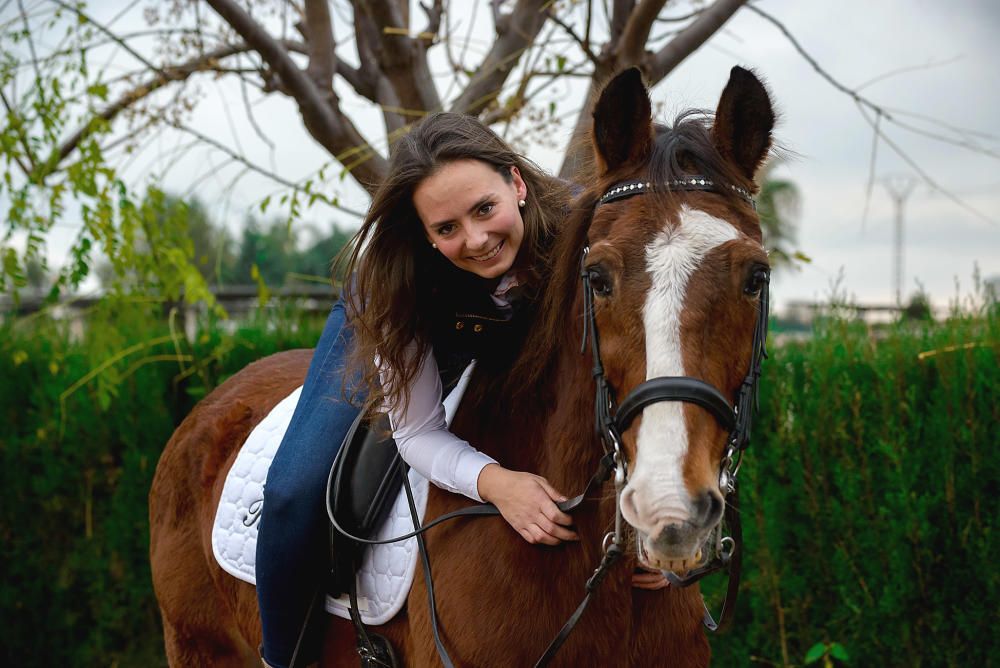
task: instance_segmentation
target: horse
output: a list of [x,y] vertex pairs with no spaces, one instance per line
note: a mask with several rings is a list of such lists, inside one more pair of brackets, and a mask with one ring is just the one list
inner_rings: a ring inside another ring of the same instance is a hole
[[[553,243],[551,267],[523,348],[505,368],[477,367],[452,429],[509,468],[538,473],[562,490],[582,490],[606,453],[594,421],[596,381],[606,385],[606,405],[655,379],[683,377],[716,388],[726,409],[746,382],[760,321],[768,264],[753,200],[754,176],[770,150],[775,117],[767,89],[752,72],[735,67],[713,113],[688,111],[667,126],[653,122],[648,91],[635,68],[611,79],[593,106],[591,173]],[[631,401],[633,417],[618,436],[618,491],[608,482],[574,511],[580,541],[553,547],[530,545],[498,518],[463,519],[433,528],[426,535],[442,641],[457,666],[520,666],[533,664],[572,613],[608,544],[603,539],[619,517],[628,524],[621,561],[603,574],[603,582],[551,665],[706,666],[711,653],[703,627],[704,604],[697,586],[644,590],[630,586],[637,566],[683,574],[699,565],[724,512],[729,430],[708,402]],[[211,527],[225,477],[243,440],[276,403],[303,382],[312,351],[278,353],[249,365],[206,396],[180,425],[161,455],[150,494],[150,552],[154,585],[162,618],[169,665],[259,666],[260,625],[253,587],[224,573],[212,558]],[[438,666],[425,583],[418,571],[404,611],[375,631],[391,641],[405,666]],[[346,620],[331,617],[326,624],[321,665],[358,665],[354,630]],[[426,512],[428,519],[468,505],[467,500],[431,486]]]

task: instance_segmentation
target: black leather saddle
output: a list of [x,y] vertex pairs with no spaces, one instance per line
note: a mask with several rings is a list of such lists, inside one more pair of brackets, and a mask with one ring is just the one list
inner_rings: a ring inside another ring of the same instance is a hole
[[[356,419],[347,434],[331,469],[327,503],[340,526],[352,535],[362,538],[371,538],[388,514],[401,488],[406,469],[392,436],[388,416],[382,412],[372,416],[362,413]],[[342,535],[331,524],[330,528],[331,572],[328,590],[331,595],[338,596],[348,592],[359,566],[364,546]]]

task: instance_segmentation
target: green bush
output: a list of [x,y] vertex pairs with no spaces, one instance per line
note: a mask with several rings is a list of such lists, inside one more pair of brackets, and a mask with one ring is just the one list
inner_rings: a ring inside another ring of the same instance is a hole
[[[958,666],[991,664],[998,577],[990,559],[997,554],[997,447],[1000,316],[995,312],[938,323],[900,324],[876,335],[859,324],[838,320],[822,322],[809,340],[773,345],[762,383],[761,411],[741,474],[742,512],[746,549],[740,599],[732,632],[712,640],[717,665],[798,665],[821,656],[855,665]],[[313,345],[323,322],[291,311],[259,316],[233,330],[231,324],[205,320],[189,345],[157,305],[103,304],[88,314],[78,335],[67,323],[44,318],[0,324],[0,479],[7,498],[0,508],[0,617],[0,647],[9,663],[68,666],[162,666],[162,644],[149,573],[146,499],[156,460],[174,428],[205,392],[251,361],[279,350]],[[724,584],[711,577],[704,587],[710,595]]]
[[741,472],[741,506],[746,548],[741,595],[733,631],[712,641],[718,665],[801,664],[811,649],[835,642],[857,666],[984,666],[993,664],[999,579],[991,560],[1000,550],[996,534],[1000,469],[995,453],[1000,422],[1000,318],[995,310],[980,317],[954,317],[941,324],[902,323],[875,334],[859,324],[836,320],[822,322],[808,342],[782,345],[766,364],[759,420]]
[[298,318],[285,313],[278,317],[260,316],[230,334],[218,323],[208,321],[190,345],[160,313],[146,304],[103,304],[86,315],[80,336],[74,336],[68,323],[44,318],[0,325],[0,486],[7,496],[0,508],[0,569],[4,574],[0,592],[0,645],[8,663],[44,666],[164,665],[161,631],[149,574],[147,495],[159,454],[178,423],[205,391],[252,361],[279,350],[314,345],[323,320]]

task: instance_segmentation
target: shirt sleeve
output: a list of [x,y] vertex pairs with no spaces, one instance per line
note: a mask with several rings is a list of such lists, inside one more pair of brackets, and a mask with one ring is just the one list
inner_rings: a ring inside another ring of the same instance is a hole
[[[388,414],[395,441],[403,460],[419,473],[442,489],[461,494],[480,502],[484,501],[478,494],[478,477],[483,468],[497,461],[480,452],[448,430],[442,398],[442,387],[436,361],[432,351],[428,351],[421,361],[419,370],[410,387],[409,402],[404,412],[400,407],[389,410]],[[387,372],[383,366],[381,374],[385,385]],[[411,350],[416,354],[415,343]]]

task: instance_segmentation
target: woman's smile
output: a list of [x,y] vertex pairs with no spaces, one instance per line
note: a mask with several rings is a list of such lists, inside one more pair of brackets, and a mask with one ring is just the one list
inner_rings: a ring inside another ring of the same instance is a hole
[[505,241],[500,241],[494,248],[487,253],[479,256],[473,256],[470,258],[478,262],[487,262],[493,259],[500,253],[503,248]]

